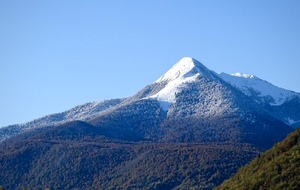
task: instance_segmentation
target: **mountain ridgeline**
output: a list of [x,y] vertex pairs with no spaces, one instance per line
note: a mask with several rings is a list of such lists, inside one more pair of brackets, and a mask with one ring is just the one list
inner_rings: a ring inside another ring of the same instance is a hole
[[185,57],[178,62],[168,71],[164,75],[129,98],[115,99],[81,105],[61,113],[49,115],[25,124],[9,126],[0,128],[0,162],[3,169],[0,173],[0,185],[12,189],[24,187],[37,188],[51,187],[57,189],[64,187],[68,189],[103,189],[211,189],[220,184],[236,172],[239,168],[250,161],[263,151],[269,148],[286,137],[300,121],[300,94],[279,88],[254,76],[238,74],[232,75],[214,73],[196,60],[191,58]]

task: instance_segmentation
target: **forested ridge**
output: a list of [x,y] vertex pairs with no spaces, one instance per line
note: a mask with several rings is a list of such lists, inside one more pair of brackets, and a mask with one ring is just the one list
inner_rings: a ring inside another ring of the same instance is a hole
[[[232,144],[196,143],[175,143],[171,144],[165,143],[121,143],[109,142],[99,143],[83,142],[75,143],[71,141],[59,142],[49,141],[47,142],[27,142],[29,146],[24,146],[0,157],[0,161],[5,172],[1,171],[1,184],[8,189],[12,189],[24,187],[35,188],[41,189],[46,187],[72,189],[164,189],[211,189],[236,172],[237,169],[248,162],[259,153],[252,146],[240,144],[236,145]],[[33,147],[31,143],[40,144]],[[6,157],[15,158],[19,159],[6,159]]]
[[233,189],[231,190],[240,189],[245,189],[249,190],[260,189],[267,189],[271,190],[282,189],[286,189],[295,190],[300,189],[300,129],[297,129],[296,131],[289,135],[286,139],[275,145],[269,150],[264,153],[260,155],[254,160],[238,171],[233,177],[228,180],[224,181],[216,190]]

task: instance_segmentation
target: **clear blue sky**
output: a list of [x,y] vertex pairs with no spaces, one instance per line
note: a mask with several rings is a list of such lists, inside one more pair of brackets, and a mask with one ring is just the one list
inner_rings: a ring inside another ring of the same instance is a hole
[[2,0],[0,4],[0,84],[1,88],[0,109],[0,126],[26,122],[51,113],[61,112],[80,104],[107,99],[127,97],[132,95],[139,90],[157,79],[182,57],[187,56],[194,57],[213,71],[231,73],[238,72],[253,74],[278,86],[300,92],[300,0],[265,0],[237,1],[163,0],[139,1],[141,0],[86,1],[70,0],[28,1]]

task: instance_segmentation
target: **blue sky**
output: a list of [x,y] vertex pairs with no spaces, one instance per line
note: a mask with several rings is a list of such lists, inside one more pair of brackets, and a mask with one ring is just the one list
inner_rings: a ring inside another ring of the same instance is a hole
[[219,72],[233,73],[238,72],[253,74],[278,86],[295,91],[300,92],[300,1],[292,0],[212,1],[191,0],[185,1],[172,0],[158,1],[119,0],[107,1],[79,1],[75,0],[27,1],[4,0],[0,2],[0,84],[1,88],[0,111],[0,126],[18,123],[23,123],[51,113],[61,112],[80,104],[107,99],[127,97],[132,95],[139,90],[157,79],[182,57],[189,56],[198,60],[210,69]]

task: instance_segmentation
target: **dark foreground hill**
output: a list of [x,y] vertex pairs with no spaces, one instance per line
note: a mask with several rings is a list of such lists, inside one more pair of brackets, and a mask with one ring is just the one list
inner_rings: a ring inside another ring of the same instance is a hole
[[211,189],[233,174],[242,166],[258,155],[259,151],[249,144],[217,143],[158,143],[142,141],[136,142],[123,141],[110,138],[103,135],[101,130],[83,122],[76,121],[52,128],[46,131],[24,138],[20,137],[17,142],[12,142],[3,146],[0,150],[0,161],[1,165],[0,176],[0,185],[8,189],[19,189],[23,187],[27,187],[31,189],[43,189],[49,187],[52,189]]
[[270,189],[268,190],[285,189],[296,190],[300,189],[300,129],[297,129],[296,131],[289,135],[286,139],[281,142],[277,144],[272,148],[263,154],[259,156],[249,164],[239,170],[237,174],[230,179],[222,183],[216,190],[220,189],[221,190],[230,189],[234,190],[239,189]]

